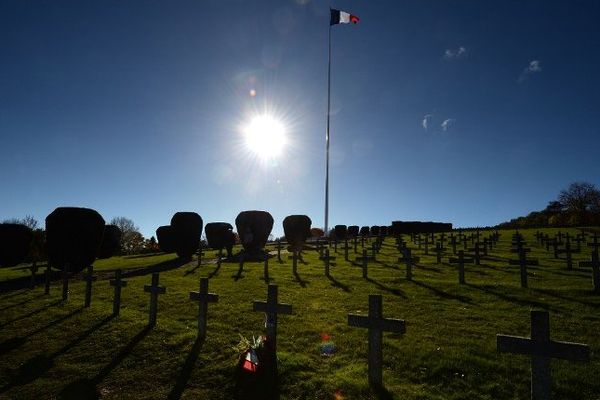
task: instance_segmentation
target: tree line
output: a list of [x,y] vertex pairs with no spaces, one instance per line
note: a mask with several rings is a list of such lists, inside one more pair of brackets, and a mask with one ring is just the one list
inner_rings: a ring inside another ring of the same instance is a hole
[[561,190],[557,198],[549,202],[545,209],[538,211],[534,211],[525,216],[512,219],[510,221],[499,224],[498,227],[507,228],[548,227],[589,226],[600,226],[600,191],[592,184],[588,182],[573,182],[566,189]]

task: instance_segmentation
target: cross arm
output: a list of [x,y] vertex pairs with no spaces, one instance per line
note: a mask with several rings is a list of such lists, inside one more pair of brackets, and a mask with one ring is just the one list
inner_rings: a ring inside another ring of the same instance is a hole
[[193,300],[204,302],[209,302],[214,303],[218,302],[218,295],[214,293],[208,293],[190,292],[190,299]]

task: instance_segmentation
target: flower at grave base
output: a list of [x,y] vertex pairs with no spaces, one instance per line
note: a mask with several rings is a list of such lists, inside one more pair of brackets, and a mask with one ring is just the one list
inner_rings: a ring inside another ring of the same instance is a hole
[[334,394],[334,399],[337,400],[344,400],[344,397],[341,390],[339,389],[337,389]]

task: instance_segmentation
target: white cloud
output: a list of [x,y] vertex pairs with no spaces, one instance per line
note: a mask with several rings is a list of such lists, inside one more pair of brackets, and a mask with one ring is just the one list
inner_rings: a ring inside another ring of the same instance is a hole
[[444,132],[448,130],[454,123],[456,120],[451,118],[447,118],[449,119],[445,119],[441,124],[441,127]]
[[426,131],[428,128],[429,121],[433,116],[433,114],[426,114],[423,118],[422,122],[422,126]]
[[528,78],[528,76],[542,71],[541,65],[539,60],[531,60],[529,64],[521,73],[518,79],[519,82],[522,82]]
[[451,59],[460,58],[466,54],[467,50],[464,46],[460,46],[456,49],[446,49],[444,54],[444,58],[447,59]]

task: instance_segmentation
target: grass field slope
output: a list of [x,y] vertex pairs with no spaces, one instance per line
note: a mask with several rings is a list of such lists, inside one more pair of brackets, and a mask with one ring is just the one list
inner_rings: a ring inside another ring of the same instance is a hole
[[[264,279],[262,262],[246,263],[241,271],[238,263],[223,262],[218,268],[214,251],[205,251],[200,267],[195,259],[183,265],[171,254],[116,257],[95,262],[94,269],[98,279],[94,284],[91,307],[83,308],[85,283],[79,275],[71,281],[68,301],[61,301],[61,279],[54,281],[47,296],[42,283],[33,288],[8,289],[0,293],[0,399],[92,398],[117,399],[234,399],[238,353],[234,349],[242,336],[250,339],[263,333],[264,314],[252,311],[252,301],[266,299],[267,283],[279,285],[279,302],[292,304],[293,314],[280,316],[277,336],[281,399],[489,399],[500,400],[527,399],[530,395],[530,357],[496,352],[496,334],[530,336],[530,309],[549,311],[552,339],[589,344],[591,351],[591,363],[552,360],[553,399],[576,400],[600,399],[600,295],[593,294],[591,269],[579,267],[579,261],[589,261],[592,248],[581,242],[581,252],[573,255],[574,269],[567,269],[564,253],[558,258],[535,239],[536,230],[521,230],[530,250],[526,257],[538,259],[540,265],[528,267],[528,289],[520,286],[519,267],[508,263],[517,256],[510,252],[513,230],[501,230],[499,243],[481,261],[481,265],[466,264],[465,285],[458,284],[457,265],[448,263],[452,252],[448,243],[440,264],[431,246],[428,254],[404,236],[414,255],[420,257],[411,280],[406,280],[405,263],[398,263],[399,252],[394,238],[385,238],[375,261],[369,261],[367,279],[355,258],[363,254],[360,242],[357,253],[351,248],[347,262],[340,244],[328,277],[317,251],[307,250],[293,275],[292,262],[284,252],[279,262],[276,255],[269,260],[269,282]],[[370,390],[367,380],[367,330],[348,326],[348,313],[367,315],[369,294],[383,294],[383,316],[406,320],[406,334],[384,334],[383,394]],[[198,303],[189,300],[189,292],[197,290],[200,277],[209,277],[209,290],[219,295],[219,301],[208,305],[208,333],[205,340],[196,342]],[[158,298],[158,325],[147,329],[149,296],[143,288],[150,283],[152,272],[160,272],[160,283],[167,291]],[[108,285],[115,269],[122,269],[128,284],[123,290],[121,316],[112,317],[113,286]],[[0,283],[30,275],[26,265],[0,270]],[[324,336],[335,346],[333,355],[322,355],[321,346]],[[580,229],[562,229],[561,233],[578,234]],[[548,229],[541,232],[554,236],[559,229]],[[481,231],[482,238],[493,232]],[[370,250],[372,240],[364,244]]]

